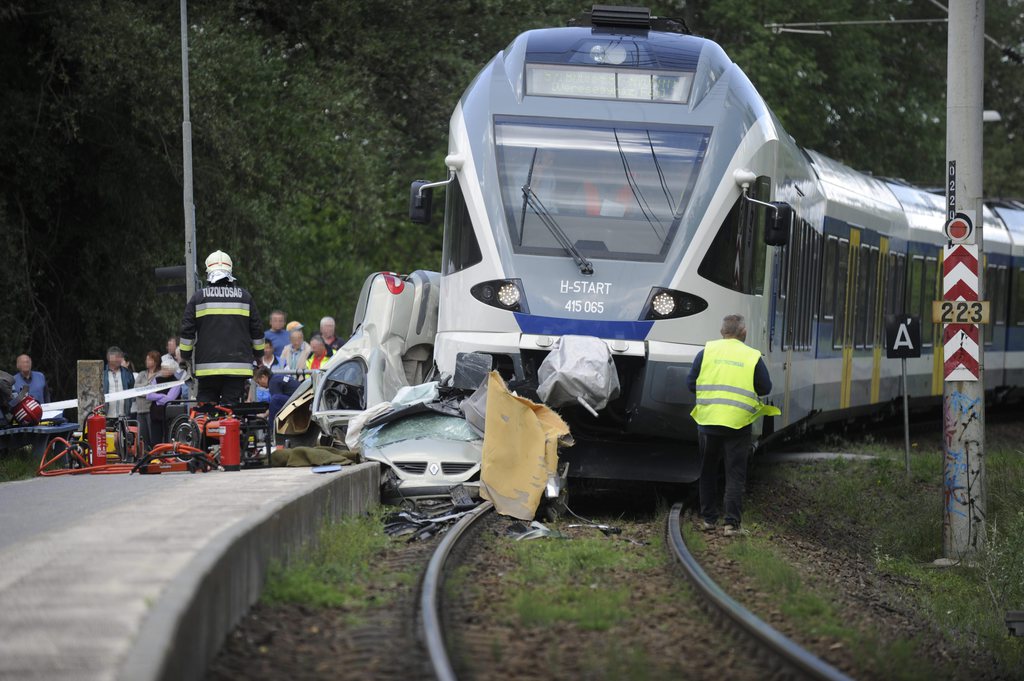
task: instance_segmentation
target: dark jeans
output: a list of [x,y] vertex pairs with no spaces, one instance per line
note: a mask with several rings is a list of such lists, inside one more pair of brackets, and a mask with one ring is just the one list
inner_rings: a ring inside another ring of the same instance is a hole
[[247,377],[239,376],[215,376],[204,376],[199,378],[199,384],[196,398],[198,402],[208,402],[220,404],[232,404],[241,403]]
[[139,452],[148,453],[148,450],[153,446],[154,442],[151,429],[151,418],[149,412],[137,413],[139,445]]
[[749,429],[744,429],[739,435],[722,435],[698,432],[699,446],[702,457],[702,467],[699,485],[700,511],[702,517],[705,521],[713,524],[717,521],[719,514],[717,491],[719,467],[724,458],[725,466],[725,523],[739,528],[742,512],[742,498],[744,494],[748,459],[751,449],[751,437]]

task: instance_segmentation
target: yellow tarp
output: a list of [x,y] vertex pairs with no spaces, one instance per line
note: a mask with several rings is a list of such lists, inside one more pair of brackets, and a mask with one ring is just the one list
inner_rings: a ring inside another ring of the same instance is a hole
[[569,428],[556,413],[546,406],[511,394],[497,372],[492,371],[488,377],[487,399],[481,471],[480,493],[483,498],[492,501],[499,513],[523,520],[533,520],[540,502],[549,476],[557,473],[557,453],[559,442],[569,440]]

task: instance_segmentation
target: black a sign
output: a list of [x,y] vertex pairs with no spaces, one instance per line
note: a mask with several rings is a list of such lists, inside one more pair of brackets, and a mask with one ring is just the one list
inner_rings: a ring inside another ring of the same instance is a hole
[[886,315],[885,322],[885,332],[886,354],[887,358],[916,358],[921,356],[921,330],[919,318],[906,315]]

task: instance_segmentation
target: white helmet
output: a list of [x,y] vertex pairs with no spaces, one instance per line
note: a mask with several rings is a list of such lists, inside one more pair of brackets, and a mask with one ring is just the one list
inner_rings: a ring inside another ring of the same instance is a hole
[[232,261],[229,255],[222,251],[218,250],[210,254],[205,261],[208,281],[213,282],[226,277],[233,280],[232,273]]

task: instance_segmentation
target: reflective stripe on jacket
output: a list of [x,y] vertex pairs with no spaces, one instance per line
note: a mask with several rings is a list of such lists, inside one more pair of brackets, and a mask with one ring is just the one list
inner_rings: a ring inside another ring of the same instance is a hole
[[194,352],[194,375],[198,377],[219,375],[240,376],[251,376],[253,372],[253,360],[261,355],[265,344],[261,320],[251,296],[247,290],[233,283],[224,282],[208,286],[196,292],[187,305],[182,319],[180,348],[182,357],[187,360]]
[[723,426],[735,429],[740,429],[754,422],[759,416],[780,414],[778,409],[762,404],[754,388],[754,372],[761,354],[737,339],[723,339],[708,342],[705,347],[697,381],[696,405],[690,414],[700,426]]

